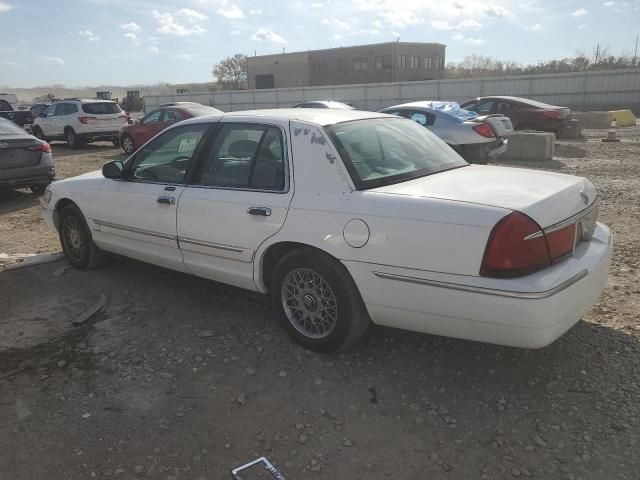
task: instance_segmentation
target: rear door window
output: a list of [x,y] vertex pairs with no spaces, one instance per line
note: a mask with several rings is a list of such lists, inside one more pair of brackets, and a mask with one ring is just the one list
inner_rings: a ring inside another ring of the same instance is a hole
[[474,109],[471,110],[473,111],[480,114],[487,114],[492,112],[496,103],[492,100],[486,100],[478,103]]
[[87,103],[82,105],[82,110],[86,113],[95,115],[118,114],[122,112],[118,104],[111,102],[97,102],[93,103]]
[[167,122],[174,123],[179,121],[182,120],[182,119],[180,115],[177,111],[171,110],[165,110],[163,113],[163,117],[162,122]]
[[285,187],[285,162],[283,137],[280,129],[274,126],[254,124],[237,124],[233,123],[224,125],[219,132],[205,160],[199,182],[200,185],[216,187],[274,191],[283,191]]

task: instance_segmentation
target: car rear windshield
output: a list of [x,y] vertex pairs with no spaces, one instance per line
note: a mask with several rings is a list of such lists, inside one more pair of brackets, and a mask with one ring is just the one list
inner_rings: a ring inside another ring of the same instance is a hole
[[97,102],[95,103],[87,103],[82,105],[82,110],[86,113],[95,115],[106,114],[117,114],[122,112],[118,104],[111,102]]
[[26,132],[15,124],[14,123],[4,119],[0,119],[0,136],[13,136],[18,135],[26,135]]
[[454,150],[424,127],[411,120],[398,118],[378,118],[345,122],[325,127],[337,148],[357,188],[361,190],[392,184],[468,165]]

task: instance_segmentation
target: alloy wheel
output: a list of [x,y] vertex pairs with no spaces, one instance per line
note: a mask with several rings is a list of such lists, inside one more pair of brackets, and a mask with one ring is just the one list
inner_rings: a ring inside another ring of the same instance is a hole
[[285,278],[281,290],[281,299],[287,319],[300,333],[309,338],[318,339],[327,337],[335,328],[338,316],[337,299],[329,283],[319,273],[307,268],[298,268],[289,272]]

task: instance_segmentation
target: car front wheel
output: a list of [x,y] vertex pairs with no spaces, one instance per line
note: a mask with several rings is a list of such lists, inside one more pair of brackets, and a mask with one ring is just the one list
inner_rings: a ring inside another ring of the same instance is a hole
[[368,314],[355,284],[344,266],[329,256],[312,250],[298,249],[289,253],[282,258],[275,269],[271,285],[273,299],[279,311],[281,323],[291,338],[297,343],[304,347],[317,352],[327,352],[347,349],[363,335],[369,324]]
[[121,147],[125,153],[130,154],[134,152],[135,148],[134,143],[132,139],[129,135],[124,135],[121,140]]
[[103,262],[106,257],[105,253],[97,247],[93,241],[89,228],[82,213],[76,205],[71,204],[64,207],[60,212],[59,227],[59,235],[64,254],[70,264],[76,268],[84,270],[95,268]]

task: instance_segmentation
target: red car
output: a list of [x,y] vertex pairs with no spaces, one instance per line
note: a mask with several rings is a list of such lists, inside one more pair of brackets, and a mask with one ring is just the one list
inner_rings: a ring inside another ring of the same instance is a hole
[[501,114],[510,118],[515,130],[520,130],[530,129],[556,133],[562,128],[567,125],[571,117],[571,109],[564,107],[556,106],[524,98],[507,96],[492,96],[490,97],[480,97],[462,104],[462,108],[473,111],[482,115],[491,114]]
[[209,115],[219,115],[224,113],[215,108],[192,102],[175,102],[162,105],[157,109],[152,111],[136,122],[121,129],[119,136],[119,144],[126,154],[130,154],[146,143],[150,139],[170,125],[179,121],[194,117]]

